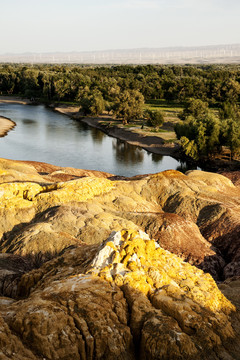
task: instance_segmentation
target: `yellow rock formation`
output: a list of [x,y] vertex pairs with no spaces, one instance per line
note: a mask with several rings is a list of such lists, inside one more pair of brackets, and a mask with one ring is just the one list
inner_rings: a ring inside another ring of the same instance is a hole
[[162,248],[143,231],[125,230],[112,233],[102,245],[83,245],[65,251],[62,255],[46,263],[41,267],[23,275],[18,286],[20,298],[16,301],[0,300],[0,304],[7,303],[0,309],[4,321],[0,322],[0,343],[4,354],[10,354],[9,358],[14,360],[14,348],[3,334],[2,330],[8,329],[10,340],[15,336],[22,347],[19,351],[19,360],[25,360],[24,355],[28,351],[48,359],[89,359],[126,360],[130,359],[169,360],[195,359],[212,360],[228,358],[238,359],[237,338],[231,323],[231,317],[235,312],[235,307],[222,294],[211,277]]
[[[240,195],[239,188],[233,185],[231,181],[221,175],[195,171],[184,174],[172,170],[152,175],[112,181],[111,174],[56,167],[52,165],[40,163],[24,163],[0,159],[0,251],[7,254],[1,254],[0,265],[0,297],[0,359],[23,360],[29,359],[70,360],[94,359],[119,360],[193,360],[239,359],[240,348],[239,329],[239,282],[237,278],[219,286],[232,303],[224,296],[209,273],[229,277],[239,275],[239,263]],[[205,272],[189,264],[191,263],[203,268]]]
[[98,253],[87,273],[96,275],[119,286],[128,285],[138,290],[147,296],[154,296],[161,293],[163,298],[172,297],[176,299],[179,304],[190,300],[199,305],[213,312],[222,312],[227,314],[235,309],[233,305],[227,300],[219,290],[215,282],[211,276],[183,261],[177,256],[162,248],[143,231],[124,230],[112,234],[108,240],[101,245]]
[[96,196],[101,195],[113,189],[114,183],[109,180],[102,178],[87,177],[86,178],[46,185],[42,185],[32,182],[16,182],[0,184],[0,208],[24,208],[36,206],[37,210],[43,210],[53,206],[70,203],[72,201],[85,202]]

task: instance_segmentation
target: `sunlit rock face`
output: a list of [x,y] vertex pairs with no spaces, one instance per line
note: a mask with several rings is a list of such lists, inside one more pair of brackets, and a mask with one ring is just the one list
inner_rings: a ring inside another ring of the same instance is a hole
[[176,171],[166,171],[161,173],[117,180],[111,174],[68,168],[60,168],[52,165],[40,163],[26,163],[0,159],[0,238],[0,251],[21,255],[36,254],[55,254],[70,246],[76,246],[82,242],[89,243],[101,243],[110,233],[124,228],[141,229],[151,237],[156,239],[162,247],[178,255],[183,259],[209,272],[218,280],[240,275],[240,189],[228,179],[221,175],[196,171],[190,172],[186,175]]
[[66,250],[64,254],[46,263],[40,268],[24,274],[18,286],[18,302],[7,298],[0,298],[2,319],[0,336],[1,350],[5,360],[8,356],[13,359],[17,351],[17,359],[24,359],[27,353],[30,359],[46,358],[51,359],[183,359],[220,359],[224,357],[237,359],[237,351],[239,344],[232,321],[234,316],[236,327],[237,317],[236,307],[220,291],[211,276],[183,261],[175,255],[161,248],[159,244],[142,231],[126,230],[112,233],[108,239],[99,245],[82,245],[76,248]]
[[[168,171],[157,174],[123,178],[100,172],[57,167],[49,164],[18,162],[0,159],[0,359],[196,359],[239,359],[240,347],[239,291],[240,261],[240,191],[238,186],[222,175],[193,171],[185,175],[176,171]],[[218,288],[211,275],[221,283]]]

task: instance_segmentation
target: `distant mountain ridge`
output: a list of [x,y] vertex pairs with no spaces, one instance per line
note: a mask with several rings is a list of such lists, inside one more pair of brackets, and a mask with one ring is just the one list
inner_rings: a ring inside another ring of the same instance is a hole
[[13,54],[0,54],[0,63],[57,63],[61,64],[65,63],[80,64],[199,64],[222,63],[240,63],[240,44],[234,44],[230,45],[223,45],[187,47],[174,47],[154,48],[122,49],[98,51],[66,52],[33,53]]

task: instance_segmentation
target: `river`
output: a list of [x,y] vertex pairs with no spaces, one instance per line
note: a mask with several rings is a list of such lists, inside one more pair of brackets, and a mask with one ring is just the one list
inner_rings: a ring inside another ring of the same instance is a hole
[[84,169],[104,171],[118,175],[129,176],[133,176],[139,174],[154,173],[169,169],[185,169],[186,165],[181,163],[170,156],[163,156],[149,153],[141,148],[129,144],[125,142],[108,136],[101,131],[59,113],[54,112],[42,105],[32,106],[13,104],[0,103],[0,115],[4,116],[11,119],[16,122],[17,126],[12,130],[5,137],[0,139],[0,157],[15,160],[31,160],[45,162],[60,166],[66,166]]

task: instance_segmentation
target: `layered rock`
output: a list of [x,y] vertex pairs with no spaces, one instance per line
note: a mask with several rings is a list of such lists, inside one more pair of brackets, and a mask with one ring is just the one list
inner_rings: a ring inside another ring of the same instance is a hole
[[239,232],[240,220],[240,190],[228,179],[222,175],[193,171],[185,175],[175,171],[168,171],[158,174],[118,180],[110,174],[78,170],[69,168],[65,169],[42,163],[27,163],[0,160],[0,195],[1,199],[0,210],[1,217],[0,226],[0,251],[23,255],[40,253],[53,254],[58,253],[68,246],[76,245],[82,242],[91,243],[102,242],[111,231],[126,228],[141,229],[157,240],[163,247],[180,256],[192,264],[199,266],[219,280],[240,274]]
[[[238,359],[240,351],[239,255],[240,197],[239,188],[224,176],[196,171],[184,175],[176,171],[167,171],[159,174],[139,176],[130,179],[114,177],[110,174],[57,167],[48,164],[15,162],[1,159],[0,164],[0,233],[0,354],[0,359],[201,359]],[[218,280],[228,279],[219,286],[219,291],[209,272]]]
[[2,330],[7,331],[10,340],[16,336],[18,341],[13,343],[11,348],[6,338],[0,339],[3,358],[15,359],[16,343],[18,347],[18,358],[23,360],[27,353],[29,358],[64,359],[190,359],[215,359],[228,358],[237,359],[239,348],[239,341],[231,323],[231,314],[236,314],[236,308],[218,289],[211,276],[183,261],[175,255],[163,249],[145,233],[134,231],[114,232],[102,245],[85,245],[65,251],[63,255],[24,275],[18,287],[18,295],[24,299],[14,302],[5,304],[2,298]]

